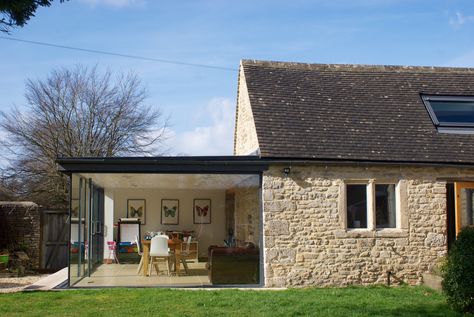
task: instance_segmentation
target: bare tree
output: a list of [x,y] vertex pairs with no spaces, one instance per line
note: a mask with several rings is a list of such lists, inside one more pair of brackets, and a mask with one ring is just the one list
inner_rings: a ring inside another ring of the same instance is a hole
[[157,155],[164,138],[166,123],[160,111],[145,104],[146,92],[137,76],[130,74],[120,74],[116,76],[109,71],[101,74],[96,67],[91,69],[81,66],[70,69],[54,70],[46,80],[28,80],[26,84],[26,95],[27,107],[21,110],[17,108],[8,113],[0,112],[0,127],[7,136],[2,145],[11,151],[12,163],[4,172],[10,189],[24,199],[29,199],[46,206],[56,206],[64,204],[67,200],[67,181],[57,170],[55,160],[59,157],[106,157],[128,155]]

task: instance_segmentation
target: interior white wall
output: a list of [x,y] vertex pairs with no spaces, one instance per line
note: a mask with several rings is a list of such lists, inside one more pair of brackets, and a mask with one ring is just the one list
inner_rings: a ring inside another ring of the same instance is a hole
[[[223,241],[226,237],[225,222],[225,190],[187,190],[183,189],[177,190],[151,189],[114,189],[112,195],[113,222],[107,226],[112,229],[113,223],[117,223],[119,218],[125,218],[127,209],[127,199],[146,199],[146,224],[141,227],[142,239],[147,231],[186,230],[194,230],[198,238],[199,244],[199,256],[207,256],[207,250],[210,245],[223,245]],[[179,199],[179,225],[161,225],[161,199]],[[211,199],[211,224],[193,224],[193,199]],[[113,190],[106,190],[106,202],[108,197],[112,197],[108,193]],[[106,220],[109,214],[111,209],[106,207]],[[109,236],[111,230],[108,230],[107,241]]]
[[104,259],[106,259],[108,255],[108,248],[107,241],[113,241],[113,237],[114,229],[113,231],[114,217],[114,194],[113,190],[108,189],[104,189]]

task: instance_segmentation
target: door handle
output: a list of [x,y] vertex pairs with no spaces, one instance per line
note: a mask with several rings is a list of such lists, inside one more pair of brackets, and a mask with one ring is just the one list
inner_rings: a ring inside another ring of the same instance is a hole
[[101,234],[102,232],[102,223],[99,221],[97,221],[96,224],[97,225],[96,232],[97,234]]

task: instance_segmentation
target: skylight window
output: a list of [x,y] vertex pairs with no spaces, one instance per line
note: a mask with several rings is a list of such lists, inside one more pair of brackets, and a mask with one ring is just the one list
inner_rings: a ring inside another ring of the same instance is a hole
[[463,97],[457,96],[433,96],[423,95],[422,99],[433,122],[440,132],[467,132],[474,133],[474,96]]

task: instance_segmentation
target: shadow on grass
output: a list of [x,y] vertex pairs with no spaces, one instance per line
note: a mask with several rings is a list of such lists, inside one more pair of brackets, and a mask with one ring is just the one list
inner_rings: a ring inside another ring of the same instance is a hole
[[22,287],[27,285],[28,284],[18,283],[3,283],[0,285],[0,289],[11,288]]
[[[346,305],[342,304],[331,313],[328,312],[330,316],[402,316],[406,317],[423,316],[443,317],[456,316],[461,316],[463,315],[448,309],[445,305],[439,304],[435,305],[413,304],[402,305],[402,304],[397,307],[390,308],[386,308],[378,306],[372,307],[362,307],[359,305]],[[321,316],[325,313],[321,311]],[[334,314],[337,310],[338,313]]]

